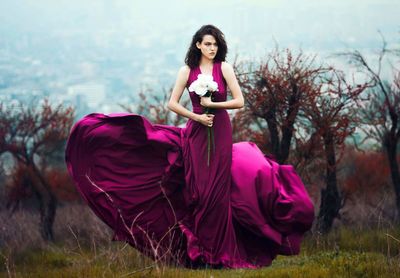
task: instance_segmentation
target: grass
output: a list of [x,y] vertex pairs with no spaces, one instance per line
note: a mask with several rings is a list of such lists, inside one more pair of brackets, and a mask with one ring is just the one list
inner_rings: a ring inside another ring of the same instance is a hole
[[300,255],[290,257],[278,256],[271,266],[255,270],[212,270],[208,269],[196,270],[164,266],[155,267],[152,261],[138,253],[131,247],[118,242],[97,246],[86,246],[66,247],[62,243],[45,246],[45,248],[29,249],[16,253],[11,250],[2,249],[0,277],[141,277],[400,277],[400,229],[396,228],[376,230],[353,230],[349,228],[341,228],[325,236],[307,235]]
[[18,211],[11,216],[4,211],[0,211],[0,223],[2,223],[0,237],[0,277],[138,277],[323,277],[400,277],[400,226],[385,225],[390,228],[383,228],[384,223],[379,222],[378,227],[354,225],[348,228],[342,224],[328,235],[324,236],[314,233],[309,233],[304,240],[300,255],[291,257],[279,256],[274,260],[271,266],[255,270],[212,270],[208,269],[196,270],[166,266],[161,264],[155,265],[153,261],[142,255],[130,246],[120,242],[111,242],[112,231],[94,215],[86,206],[78,205],[68,205],[58,209],[56,222],[54,226],[56,243],[48,244],[41,239],[37,226],[38,214],[25,210]]
[[[296,257],[278,257],[270,267],[254,270],[211,270],[207,269],[199,270],[192,270],[180,268],[164,267],[158,270],[152,267],[135,268],[130,262],[131,254],[127,252],[119,255],[125,257],[110,262],[107,257],[95,257],[89,253],[78,255],[71,255],[61,251],[47,250],[28,254],[22,259],[16,261],[9,273],[13,277],[133,277],[225,277],[400,277],[400,267],[398,259],[388,259],[385,255],[371,252],[346,251],[340,252],[317,252],[311,256],[305,255],[300,255]],[[7,277],[8,273],[3,269],[2,276]]]

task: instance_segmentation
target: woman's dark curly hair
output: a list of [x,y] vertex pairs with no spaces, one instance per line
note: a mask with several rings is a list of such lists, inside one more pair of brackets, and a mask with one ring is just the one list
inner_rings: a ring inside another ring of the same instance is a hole
[[225,41],[224,35],[218,28],[213,25],[203,25],[194,35],[190,46],[187,52],[185,59],[185,63],[192,69],[198,66],[201,58],[201,50],[196,47],[197,42],[201,43],[205,35],[212,35],[215,39],[217,43],[218,47],[217,53],[213,61],[218,61],[220,62],[225,61],[226,55],[228,51],[226,42]]

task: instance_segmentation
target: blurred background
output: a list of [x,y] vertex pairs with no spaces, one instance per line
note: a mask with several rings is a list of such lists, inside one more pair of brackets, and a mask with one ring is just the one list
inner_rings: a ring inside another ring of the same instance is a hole
[[[203,24],[213,24],[220,28],[225,34],[229,49],[227,60],[232,63],[236,54],[241,59],[260,59],[277,45],[310,53],[317,53],[320,60],[326,60],[333,52],[354,48],[364,51],[366,56],[372,55],[381,42],[377,31],[380,30],[391,44],[399,44],[399,26],[396,14],[400,4],[396,1],[355,0],[321,1],[314,0],[294,1],[261,0],[179,1],[139,1],[119,0],[47,1],[39,0],[11,1],[3,0],[0,4],[0,62],[0,94],[3,101],[21,100],[26,101],[33,97],[49,97],[52,102],[70,103],[76,108],[78,117],[93,111],[110,112],[118,110],[118,103],[125,103],[137,95],[138,90],[144,86],[154,89],[173,85],[178,68],[184,64],[184,58],[193,34]],[[336,59],[342,70],[348,70],[343,60]]]
[[[275,269],[289,265],[309,265],[308,275],[374,275],[378,273],[399,274],[400,238],[400,178],[399,169],[400,151],[400,23],[398,19],[400,2],[393,0],[235,0],[203,1],[61,0],[1,0],[0,5],[0,226],[0,270],[9,277],[29,271],[36,274],[68,269],[70,276],[114,275],[116,268],[122,274],[153,265],[147,258],[111,241],[112,231],[94,216],[82,200],[69,177],[64,162],[64,148],[71,126],[81,117],[90,113],[134,112],[144,115],[155,123],[184,126],[187,120],[169,114],[166,103],[194,33],[204,24],[213,24],[223,32],[228,45],[227,61],[233,65],[246,100],[246,107],[231,113],[235,141],[254,141],[264,152],[274,156],[282,164],[293,164],[300,175],[315,204],[316,222],[306,239],[300,260],[283,259],[276,264]],[[326,260],[326,273],[312,254],[318,254]],[[187,92],[181,102],[190,109]],[[343,265],[342,250],[350,265]],[[366,262],[372,260],[377,263],[371,267]]]

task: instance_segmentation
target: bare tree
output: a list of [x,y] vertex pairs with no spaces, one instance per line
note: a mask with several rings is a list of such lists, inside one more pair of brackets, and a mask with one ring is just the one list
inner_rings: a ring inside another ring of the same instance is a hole
[[274,155],[278,162],[282,164],[286,162],[289,157],[293,137],[296,130],[296,123],[298,120],[299,112],[303,106],[307,104],[315,91],[311,89],[315,81],[320,75],[329,70],[329,68],[315,67],[314,62],[315,56],[311,57],[300,53],[294,57],[290,50],[280,51],[277,49],[267,57],[267,61],[262,63],[255,69],[250,68],[245,74],[239,72],[238,79],[246,100],[246,108],[257,119],[255,122],[260,130],[267,132],[265,136],[268,150]]
[[[167,108],[167,106],[172,88],[168,89],[170,90],[163,89],[162,94],[157,94],[153,91],[149,89],[144,91],[140,91],[139,94],[140,99],[138,105],[126,104],[120,104],[121,107],[130,113],[136,113],[140,115],[144,116],[149,119],[152,123],[157,124],[171,125],[178,126],[184,123],[186,119],[183,117],[178,115]],[[187,96],[183,96],[181,103],[184,107],[188,108],[190,100]],[[133,103],[137,103],[139,101],[132,101]]]
[[340,159],[336,154],[343,154],[344,143],[346,138],[354,132],[356,127],[360,121],[356,104],[359,99],[362,92],[367,88],[368,84],[356,85],[350,85],[347,81],[343,73],[337,70],[332,70],[323,76],[321,82],[313,88],[319,92],[309,95],[313,96],[307,106],[303,107],[304,115],[309,121],[313,130],[312,138],[316,139],[320,138],[325,158],[326,172],[326,187],[321,189],[321,200],[318,218],[317,229],[322,233],[326,233],[330,231],[334,219],[339,216],[339,210],[344,204],[345,196],[341,196],[338,188],[337,173],[337,165]]
[[[14,182],[11,186],[19,186],[21,182],[32,191],[39,201],[40,213],[40,227],[43,238],[47,240],[54,240],[52,227],[56,213],[57,201],[45,176],[45,172],[47,167],[46,157],[59,148],[60,148],[60,142],[65,142],[73,122],[73,108],[68,108],[64,109],[62,105],[53,108],[46,98],[40,107],[33,103],[28,106],[19,104],[12,106],[7,106],[3,103],[0,103],[0,155],[6,152],[10,153],[16,161],[15,165],[14,173],[19,175],[14,177]],[[13,196],[14,198],[10,200],[9,206],[12,206],[12,202],[17,202],[21,196]]]
[[391,178],[396,196],[397,214],[397,221],[400,221],[400,175],[398,157],[398,145],[400,137],[400,72],[392,64],[393,80],[390,82],[386,81],[382,76],[383,59],[391,53],[397,53],[394,51],[389,51],[384,37],[382,35],[382,46],[379,52],[376,69],[369,63],[362,53],[357,50],[338,54],[338,55],[347,57],[350,63],[354,65],[369,77],[372,89],[368,90],[370,100],[360,103],[360,111],[363,125],[359,127],[365,132],[366,136],[379,142],[383,149],[386,153],[390,168]]
[[[235,115],[234,126],[239,136],[248,136],[256,131],[256,138],[268,144],[266,150],[272,153],[276,160],[283,165],[288,159],[290,153],[297,166],[305,167],[312,162],[312,168],[321,174],[320,161],[326,165],[324,174],[325,184],[321,190],[321,202],[319,214],[318,229],[325,233],[329,231],[335,218],[339,216],[339,210],[345,202],[338,189],[337,172],[337,165],[346,138],[353,133],[358,122],[357,111],[354,106],[360,95],[369,84],[355,85],[350,85],[343,73],[329,66],[315,65],[314,61],[315,57],[305,56],[301,53],[294,58],[290,51],[286,50],[284,55],[280,52],[276,51],[269,55],[267,61],[254,70],[243,70],[243,66],[239,67],[239,82],[245,94],[246,108]],[[267,131],[261,139],[258,131]]]

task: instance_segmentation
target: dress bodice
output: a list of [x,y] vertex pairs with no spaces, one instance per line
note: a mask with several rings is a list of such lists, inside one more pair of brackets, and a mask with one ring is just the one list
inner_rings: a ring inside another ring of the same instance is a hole
[[[213,65],[212,73],[213,79],[218,85],[218,91],[213,93],[213,101],[218,102],[226,101],[227,97],[226,85],[226,81],[223,76],[221,68],[221,62],[217,61]],[[200,97],[194,92],[189,92],[193,108],[193,112],[200,113],[204,110],[200,103]],[[186,87],[188,89],[192,82],[196,80],[199,74],[201,73],[200,66],[190,69],[190,71]]]

